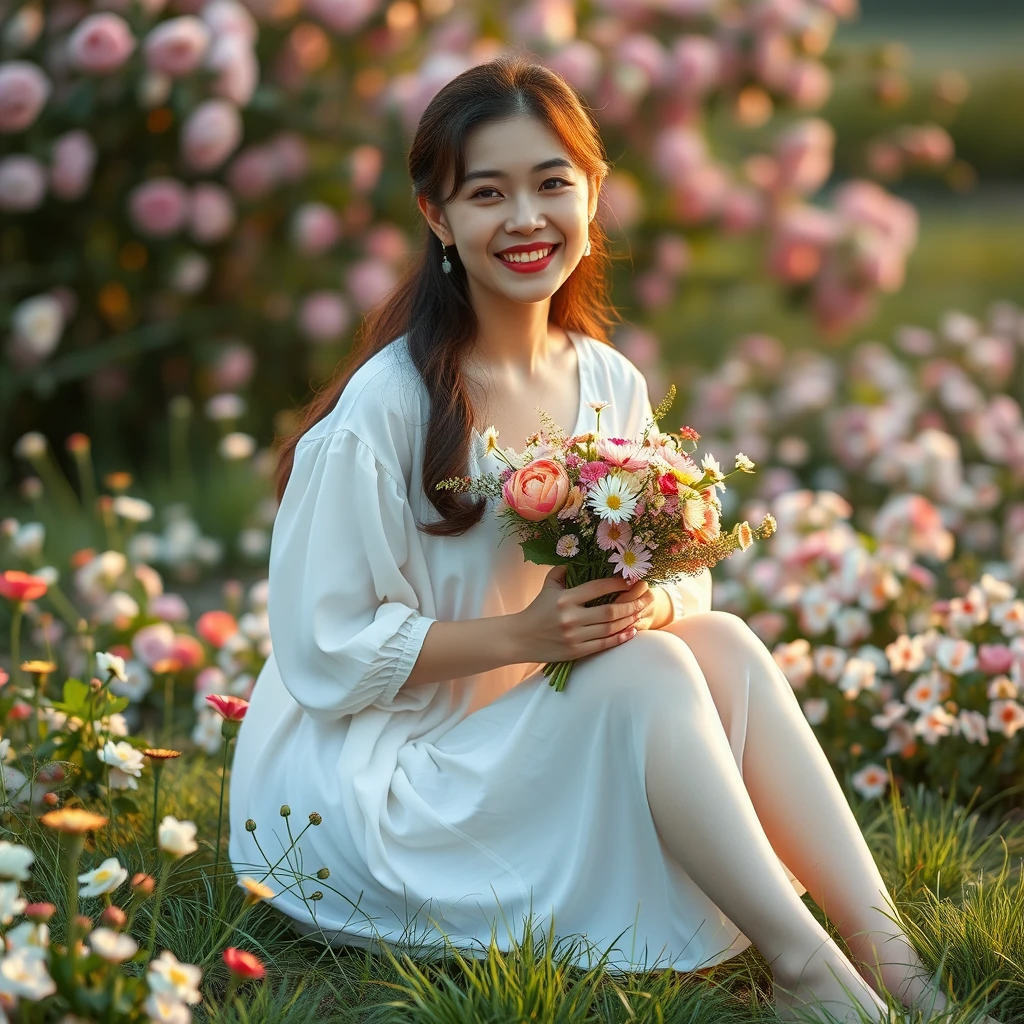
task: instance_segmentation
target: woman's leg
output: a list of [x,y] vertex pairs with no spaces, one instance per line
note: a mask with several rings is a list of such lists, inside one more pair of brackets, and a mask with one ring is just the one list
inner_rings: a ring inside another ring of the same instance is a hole
[[756,814],[699,664],[688,646],[662,631],[638,634],[631,643],[643,646],[644,666],[665,688],[666,695],[652,723],[646,751],[646,788],[653,819],[667,850],[716,905],[753,942],[771,966],[776,982],[776,1004],[781,1013],[808,1004],[823,1005],[840,1020],[861,1020],[854,1007],[860,1006],[869,1020],[884,1020],[884,1006],[816,920],[795,892]]
[[715,611],[684,617],[666,628],[688,645],[702,669],[720,715],[729,723],[747,691],[748,712],[742,776],[757,816],[776,853],[805,886],[848,944],[852,954],[871,970],[878,969],[884,986],[908,1006],[917,1001],[941,1010],[946,999],[928,984],[931,976],[899,925],[899,916],[845,796],[789,684],[765,646],[740,617]]

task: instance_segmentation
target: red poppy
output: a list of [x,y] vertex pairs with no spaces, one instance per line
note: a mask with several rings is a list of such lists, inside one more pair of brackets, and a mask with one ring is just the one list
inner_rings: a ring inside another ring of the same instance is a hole
[[198,618],[196,625],[196,632],[214,647],[220,649],[232,635],[238,632],[238,623],[232,614],[223,610],[213,610],[205,613]]
[[231,695],[214,695],[206,695],[206,700],[225,720],[236,722],[242,721],[249,706],[249,702],[239,697]]
[[265,974],[265,968],[261,961],[253,954],[233,947],[228,947],[223,954],[224,962],[232,972],[246,979],[262,979]]
[[46,580],[18,570],[8,570],[0,574],[0,595],[15,601],[30,601],[42,596],[47,592],[48,584]]

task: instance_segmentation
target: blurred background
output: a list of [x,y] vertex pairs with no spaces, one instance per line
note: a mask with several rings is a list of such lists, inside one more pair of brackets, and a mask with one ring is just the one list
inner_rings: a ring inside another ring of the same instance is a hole
[[[271,442],[347,351],[362,316],[385,297],[425,237],[404,164],[418,117],[436,91],[467,67],[510,49],[526,50],[567,77],[595,111],[613,168],[598,211],[613,241],[615,302],[625,319],[612,340],[647,376],[655,407],[672,384],[679,392],[662,428],[696,427],[704,452],[752,457],[758,473],[730,483],[723,497],[726,523],[772,511],[780,525],[773,542],[716,567],[715,606],[742,614],[774,651],[836,764],[857,770],[861,793],[879,794],[880,759],[900,753],[904,771],[943,783],[952,767],[994,789],[1018,779],[1024,674],[1024,450],[1024,10],[1005,0],[247,0],[0,0],[0,566],[45,577],[51,606],[29,610],[37,649],[59,644],[71,672],[84,663],[87,631],[128,656],[141,629],[188,621],[222,603],[238,613],[245,582],[263,595],[273,515]],[[270,646],[262,597],[237,643],[222,668],[245,696]],[[931,660],[906,655],[912,632]]]

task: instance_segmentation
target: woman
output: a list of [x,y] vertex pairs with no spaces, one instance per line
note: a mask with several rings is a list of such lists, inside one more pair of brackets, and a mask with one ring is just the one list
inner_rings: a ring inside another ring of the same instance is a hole
[[[787,682],[762,643],[738,617],[710,610],[710,575],[655,589],[613,578],[564,589],[564,569],[527,564],[515,542],[502,543],[490,503],[434,488],[439,479],[498,467],[478,442],[487,425],[515,449],[539,428],[541,407],[570,435],[594,428],[592,403],[608,400],[601,428],[610,436],[640,435],[652,409],[643,375],[608,342],[607,247],[596,213],[607,166],[596,125],[568,83],[546,68],[517,56],[474,66],[439,91],[422,116],[408,160],[414,192],[430,233],[421,259],[367,324],[353,359],[310,405],[296,434],[281,447],[278,512],[271,551],[269,613],[273,646],[239,735],[231,784],[231,859],[239,874],[262,874],[291,846],[278,810],[287,803],[295,820],[323,816],[296,841],[305,881],[278,867],[275,906],[335,944],[367,944],[377,936],[422,952],[445,935],[457,948],[486,947],[495,931],[503,949],[527,919],[607,950],[610,970],[706,968],[755,944],[772,966],[781,1013],[819,1001],[843,1020],[860,1008],[881,1021],[884,1004],[864,978],[913,1003],[945,1004],[910,944],[839,785]],[[806,891],[826,910],[859,961],[852,965],[799,898]],[[549,687],[543,663],[581,658],[564,693]],[[587,600],[613,590],[616,602],[588,609]]]

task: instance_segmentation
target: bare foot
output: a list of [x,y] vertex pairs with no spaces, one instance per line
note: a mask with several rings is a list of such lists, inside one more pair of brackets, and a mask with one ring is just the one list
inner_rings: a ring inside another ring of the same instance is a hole
[[867,1021],[877,1024],[890,1020],[888,1007],[857,972],[831,939],[827,944],[823,945],[802,968],[794,972],[776,967],[773,1004],[781,1021],[793,1022],[814,1019],[822,1021],[839,1021],[845,1024],[863,1024]]

